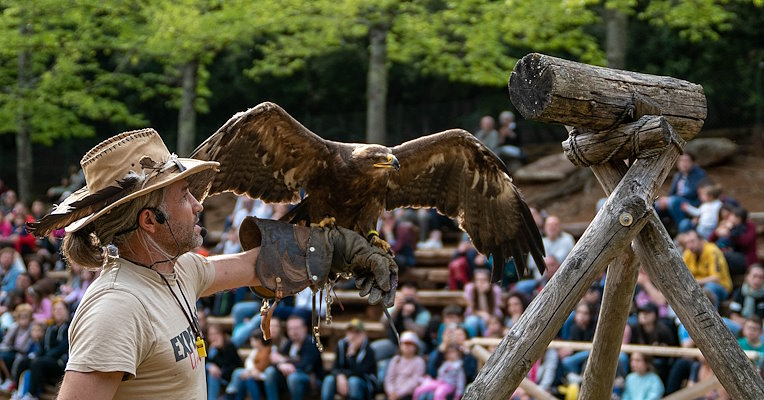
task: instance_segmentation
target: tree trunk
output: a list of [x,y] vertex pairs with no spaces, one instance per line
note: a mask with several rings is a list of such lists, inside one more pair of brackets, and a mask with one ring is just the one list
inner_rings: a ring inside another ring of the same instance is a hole
[[[19,200],[27,204],[31,203],[32,198],[33,166],[33,159],[30,135],[31,134],[29,125],[27,121],[27,113],[25,106],[29,84],[29,54],[26,50],[22,49],[18,56],[18,108],[16,118],[17,129],[16,136],[17,163],[17,184]],[[22,38],[26,33],[26,25],[21,23],[20,32]]]
[[381,24],[375,24],[370,27],[369,34],[370,38],[369,61],[367,80],[367,120],[366,139],[368,143],[388,144],[386,134],[386,119],[387,75],[387,68],[386,64],[387,58],[386,37],[387,39],[387,27]]
[[620,10],[610,9],[606,9],[604,12],[606,23],[606,52],[607,64],[609,68],[624,69],[626,65],[625,61],[627,49],[628,37],[628,16]]
[[198,61],[192,60],[180,66],[182,78],[182,93],[181,106],[179,112],[177,146],[176,153],[180,156],[185,157],[191,154],[195,146],[195,127],[196,119],[195,102],[197,94]]

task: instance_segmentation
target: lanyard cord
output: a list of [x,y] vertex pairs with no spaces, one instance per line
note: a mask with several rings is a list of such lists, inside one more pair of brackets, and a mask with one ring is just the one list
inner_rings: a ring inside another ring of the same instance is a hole
[[178,282],[178,286],[181,294],[188,308],[188,311],[191,316],[186,314],[186,310],[181,303],[179,299],[172,289],[168,281],[164,276],[164,275],[156,271],[166,284],[172,295],[175,299],[181,309],[184,316],[187,320],[194,331],[196,336],[203,339],[201,328],[198,324],[197,320],[188,302],[180,284],[179,278],[177,278]]

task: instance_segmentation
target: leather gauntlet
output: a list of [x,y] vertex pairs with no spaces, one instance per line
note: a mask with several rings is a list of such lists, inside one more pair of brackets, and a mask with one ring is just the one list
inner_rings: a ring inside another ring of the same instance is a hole
[[241,224],[239,234],[240,242],[244,250],[261,247],[255,266],[255,270],[262,286],[253,288],[256,293],[266,299],[278,299],[295,294],[309,286],[315,292],[323,288],[327,281],[336,279],[341,275],[353,275],[362,297],[368,295],[370,304],[382,303],[387,307],[392,306],[397,282],[397,266],[391,256],[378,247],[372,245],[364,238],[353,231],[340,227],[323,228],[298,226],[277,221],[247,217]]

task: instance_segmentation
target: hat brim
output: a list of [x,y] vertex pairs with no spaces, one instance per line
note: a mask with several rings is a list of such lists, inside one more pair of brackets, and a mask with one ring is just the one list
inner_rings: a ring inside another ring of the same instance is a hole
[[[84,227],[94,220],[110,212],[115,208],[134,199],[149,193],[155,190],[163,188],[179,181],[204,172],[213,172],[200,179],[208,180],[204,185],[200,185],[205,192],[207,187],[211,182],[219,166],[218,162],[207,161],[185,158],[178,158],[178,160],[186,169],[181,172],[169,173],[152,180],[143,188],[137,191],[131,193],[110,204],[99,211],[77,220],[66,226],[65,231],[68,233],[76,232]],[[92,194],[85,187],[69,196],[62,204],[69,204],[81,200]],[[191,193],[198,199],[203,193]]]

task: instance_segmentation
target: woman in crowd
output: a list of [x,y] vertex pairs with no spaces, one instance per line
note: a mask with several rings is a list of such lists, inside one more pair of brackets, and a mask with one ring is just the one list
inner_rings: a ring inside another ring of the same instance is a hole
[[408,330],[400,335],[400,354],[393,357],[388,366],[384,381],[384,392],[389,400],[411,400],[414,391],[425,374],[425,363],[423,358],[418,355],[419,345],[420,345],[417,334]]
[[487,269],[475,269],[473,281],[465,285],[464,295],[467,305],[465,312],[465,319],[464,323],[470,337],[481,336],[485,330],[489,317],[493,315],[500,318],[504,318],[500,307],[501,303],[501,288],[496,284],[491,284],[490,279],[490,271]]
[[236,348],[226,336],[221,327],[216,324],[210,324],[207,329],[208,355],[206,361],[208,400],[218,399],[221,387],[225,387],[230,380],[234,370],[242,366],[242,362],[239,356]]

